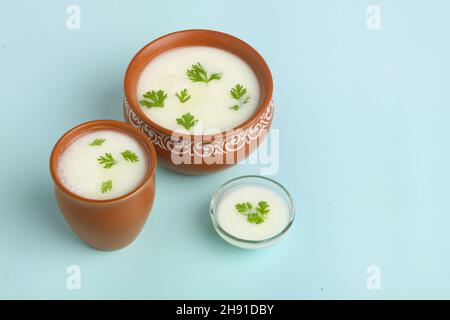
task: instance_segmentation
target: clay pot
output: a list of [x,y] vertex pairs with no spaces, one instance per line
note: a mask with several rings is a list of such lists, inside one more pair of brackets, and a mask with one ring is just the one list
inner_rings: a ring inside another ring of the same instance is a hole
[[[208,30],[186,30],[169,34],[155,40],[147,45],[136,54],[130,63],[126,72],[124,83],[124,116],[126,121],[146,134],[154,145],[161,164],[175,171],[193,175],[213,172],[224,169],[237,163],[246,158],[263,140],[271,124],[273,115],[273,107],[272,103],[273,85],[271,73],[265,61],[256,50],[242,40],[224,33]],[[136,95],[137,84],[141,73],[147,64],[157,56],[169,50],[184,46],[208,46],[218,48],[233,53],[245,61],[254,71],[259,81],[260,91],[259,109],[253,116],[241,125],[231,130],[212,135],[196,135],[180,134],[159,125],[146,117],[142,110]]]
[[[155,180],[154,173],[157,161],[154,147],[142,132],[125,123],[109,120],[99,120],[82,124],[72,129],[63,135],[55,145],[50,158],[50,170],[54,183],[56,200],[61,212],[74,232],[87,244],[99,250],[115,250],[125,247],[134,241],[142,229],[148,217],[152,207],[155,191]],[[147,173],[140,185],[131,192],[118,198],[106,200],[94,200],[81,197],[68,190],[61,182],[57,174],[58,157],[72,141],[81,135],[98,130],[112,130],[127,134],[135,138],[142,146],[147,155]]]

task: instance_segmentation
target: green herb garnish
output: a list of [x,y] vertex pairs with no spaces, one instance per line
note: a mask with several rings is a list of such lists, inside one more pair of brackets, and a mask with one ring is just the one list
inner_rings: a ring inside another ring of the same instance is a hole
[[176,93],[176,95],[181,103],[184,103],[188,101],[191,97],[191,96],[188,92],[186,88],[182,90],[181,91],[180,93]]
[[105,155],[100,157],[97,159],[100,164],[103,165],[103,168],[110,169],[113,165],[117,164],[117,162],[110,153],[105,153]]
[[147,92],[143,95],[144,99],[140,100],[140,104],[148,108],[157,107],[164,107],[164,102],[167,97],[167,94],[163,91],[165,90],[160,90],[156,91],[152,90]]
[[193,82],[203,82],[208,83],[213,80],[220,80],[221,78],[221,74],[219,73],[213,73],[209,76],[199,62],[197,64],[193,65],[192,65],[191,69],[187,70],[187,75],[189,79]]
[[183,115],[182,114],[181,118],[177,118],[176,120],[179,125],[183,126],[186,130],[190,130],[193,126],[195,126],[198,121],[199,120],[196,120],[194,116],[189,113],[187,113]]
[[122,157],[127,161],[129,161],[133,163],[139,161],[139,157],[133,152],[129,150],[125,150],[125,151],[121,153]]
[[235,87],[230,90],[230,93],[233,98],[237,100],[239,100],[247,93],[247,89],[243,86],[240,84],[236,84]]
[[267,214],[270,212],[269,205],[266,201],[260,201],[259,203],[258,201],[258,205],[253,211],[253,205],[249,202],[236,204],[235,209],[240,213],[247,216],[247,221],[251,223],[260,224],[264,222],[267,217]]
[[90,146],[99,146],[103,144],[106,140],[101,138],[97,138],[93,140],[89,145]]
[[252,204],[249,202],[247,202],[245,203],[236,204],[235,206],[236,210],[240,213],[247,214],[252,208]]
[[104,193],[108,192],[108,191],[112,190],[112,180],[108,180],[108,181],[102,183],[101,186],[101,192]]
[[230,90],[230,95],[231,95],[233,99],[237,100],[238,103],[229,108],[236,111],[238,110],[245,104],[249,102],[250,97],[248,96],[244,96],[247,94],[247,90],[244,86],[240,84],[236,84],[235,87]]

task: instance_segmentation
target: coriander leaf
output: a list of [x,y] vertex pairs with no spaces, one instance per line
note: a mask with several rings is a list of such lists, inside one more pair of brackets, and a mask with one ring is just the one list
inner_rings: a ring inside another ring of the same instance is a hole
[[270,205],[265,201],[261,201],[258,203],[258,207],[256,207],[256,212],[262,215],[267,215],[269,213],[270,209],[269,210]]
[[167,97],[167,94],[163,91],[165,90],[160,90],[156,91],[152,90],[147,92],[143,95],[144,99],[140,100],[140,104],[145,107],[151,108],[154,107],[164,107],[164,102]]
[[251,223],[260,224],[263,222],[264,222],[264,217],[256,213],[252,213],[247,216],[247,221]]
[[247,207],[245,203],[240,203],[242,204],[236,204],[235,207],[238,212],[243,213],[247,211]]
[[192,65],[191,69],[187,69],[186,73],[189,79],[193,82],[203,82],[208,83],[213,80],[220,80],[221,78],[221,74],[219,73],[214,73],[209,76],[200,63],[199,62],[196,64]]
[[251,203],[247,202],[245,203],[240,203],[235,205],[236,210],[240,213],[245,213],[246,215],[248,211],[252,209],[252,207]]
[[99,163],[99,164],[103,165],[103,168],[110,169],[113,165],[117,164],[117,162],[110,153],[105,153],[105,155],[98,158],[97,160]]
[[104,193],[108,192],[108,191],[112,190],[112,180],[108,180],[108,181],[102,183],[101,186],[101,192]]
[[180,93],[176,93],[176,95],[181,103],[184,103],[188,101],[191,97],[191,96],[188,92],[186,88],[182,90],[181,91]]
[[125,150],[125,151],[121,153],[122,157],[127,161],[134,163],[139,161],[139,157],[133,152],[129,150]]
[[177,124],[181,125],[182,126],[187,130],[189,130],[199,121],[197,120],[196,120],[194,116],[189,113],[187,113],[181,116],[181,118],[176,119]]
[[271,206],[265,201],[261,201],[257,203],[259,204],[258,205],[254,210],[252,204],[249,202],[239,203],[235,205],[235,209],[240,213],[246,216],[247,216],[247,221],[251,223],[260,224],[264,222],[270,210],[269,207]]
[[212,73],[208,80],[208,82],[209,82],[213,80],[220,80],[221,78],[221,74],[217,73]]
[[101,138],[97,138],[93,140],[89,145],[90,146],[99,146],[103,144],[106,140]]
[[229,108],[232,110],[237,111],[245,104],[250,100],[250,99],[249,95],[245,96],[247,93],[247,88],[240,84],[236,84],[230,91],[231,98],[232,97],[235,101],[236,99],[238,103]]
[[235,87],[230,90],[230,93],[233,98],[233,99],[240,100],[242,96],[243,96],[247,93],[247,89],[243,86],[240,84],[236,84]]

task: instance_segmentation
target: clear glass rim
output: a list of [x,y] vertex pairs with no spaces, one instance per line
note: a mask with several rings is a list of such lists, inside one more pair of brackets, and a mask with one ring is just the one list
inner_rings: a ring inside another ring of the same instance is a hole
[[[293,223],[295,216],[295,205],[291,195],[288,191],[283,185],[276,181],[272,179],[263,176],[255,175],[246,175],[231,179],[226,182],[219,187],[214,193],[211,199],[210,204],[210,215],[213,222],[215,228],[223,235],[230,239],[240,243],[251,244],[262,244],[271,242],[275,240],[283,235],[289,230]],[[287,197],[289,204],[289,221],[285,227],[281,231],[275,235],[269,238],[258,240],[252,240],[240,238],[230,234],[222,228],[216,219],[215,211],[215,207],[218,203],[216,201],[220,199],[219,195],[232,183],[240,180],[244,180],[247,179],[259,179],[270,183],[275,185],[281,189]]]

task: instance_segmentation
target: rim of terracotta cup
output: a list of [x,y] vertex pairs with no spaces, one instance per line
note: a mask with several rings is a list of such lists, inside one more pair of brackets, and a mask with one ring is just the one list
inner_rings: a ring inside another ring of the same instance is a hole
[[[150,42],[137,52],[130,62],[126,71],[124,82],[124,91],[125,97],[129,105],[138,116],[142,120],[158,131],[171,137],[175,132],[178,137],[188,137],[193,140],[202,139],[210,139],[214,137],[222,136],[230,131],[242,130],[251,124],[263,115],[271,101],[273,93],[273,81],[271,72],[264,58],[250,45],[244,41],[236,37],[229,34],[213,30],[203,29],[191,29],[178,31],[164,35]],[[136,94],[137,83],[140,75],[147,64],[156,57],[170,50],[188,46],[207,46],[224,50],[237,56],[243,60],[255,73],[259,83],[260,95],[259,108],[252,116],[240,125],[231,129],[223,130],[214,134],[204,135],[188,134],[171,130],[158,124],[145,115],[140,106]],[[214,37],[220,39],[222,46],[207,43],[207,39]],[[153,52],[152,58],[144,62],[140,60],[149,52]],[[247,59],[240,54],[236,52],[237,48],[246,52]],[[205,44],[191,44],[198,41],[205,38]],[[133,77],[137,77],[135,86],[131,85]],[[252,65],[258,65],[260,72],[257,72]],[[255,60],[251,64],[249,60]],[[265,97],[261,100],[261,96]]]
[[[56,143],[52,151],[50,158],[50,170],[53,181],[63,192],[78,200],[90,203],[101,204],[110,204],[126,200],[142,190],[146,184],[154,175],[157,163],[157,159],[156,152],[153,145],[145,134],[139,130],[126,123],[114,120],[96,120],[79,124],[62,135]],[[123,133],[132,136],[143,148],[146,154],[147,167],[147,171],[145,176],[136,188],[129,192],[121,196],[109,199],[101,200],[89,199],[75,194],[63,185],[57,173],[58,158],[69,144],[82,135],[101,130],[110,130]]]

